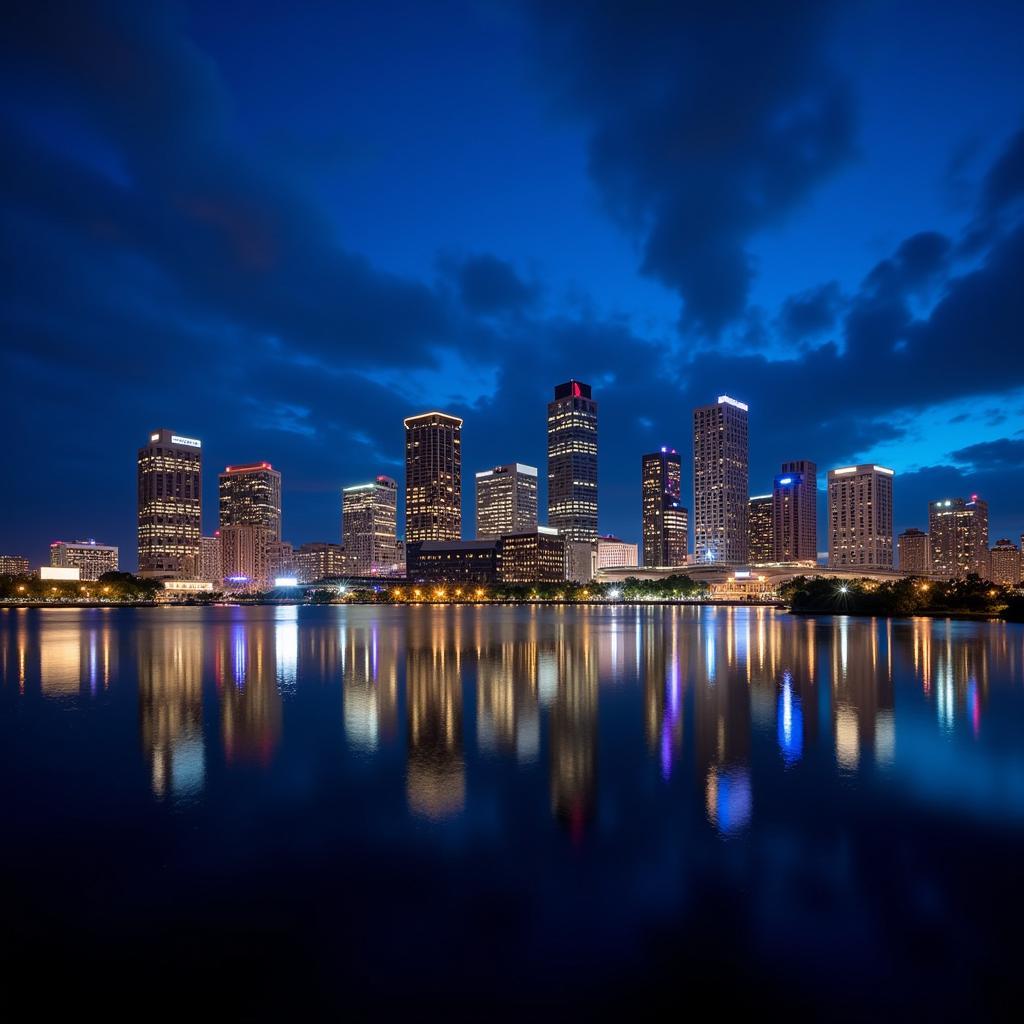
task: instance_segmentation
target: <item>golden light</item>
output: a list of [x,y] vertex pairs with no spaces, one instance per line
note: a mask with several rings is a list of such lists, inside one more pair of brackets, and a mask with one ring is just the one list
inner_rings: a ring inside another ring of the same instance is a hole
[[485,592],[484,592],[483,588],[477,588],[475,594],[477,598],[483,597]]
[[435,597],[441,599],[445,597],[445,590],[441,588],[435,589]]

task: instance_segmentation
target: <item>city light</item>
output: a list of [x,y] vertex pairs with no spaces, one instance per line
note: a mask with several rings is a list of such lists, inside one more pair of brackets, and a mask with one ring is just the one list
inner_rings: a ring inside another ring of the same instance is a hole
[[275,588],[294,587],[298,586],[298,579],[295,577],[276,577],[274,583]]

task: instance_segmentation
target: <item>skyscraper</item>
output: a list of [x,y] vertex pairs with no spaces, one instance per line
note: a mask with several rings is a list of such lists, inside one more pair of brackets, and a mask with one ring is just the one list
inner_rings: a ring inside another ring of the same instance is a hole
[[772,515],[773,529],[772,559],[777,562],[817,562],[817,501],[816,464],[808,460],[796,460],[783,463],[781,473],[774,478]]
[[688,553],[688,510],[681,505],[681,458],[674,448],[662,447],[659,451],[642,455],[642,531],[643,565],[649,567],[671,567],[685,565]]
[[748,534],[748,560],[751,565],[764,564],[773,561],[773,494],[750,496],[748,503],[747,524]]
[[694,505],[694,561],[741,565],[747,562],[748,452],[748,406],[724,394],[713,404],[696,408],[693,413]]
[[273,541],[269,527],[246,524],[228,524],[220,527],[221,566],[225,582],[236,590],[262,590],[270,586],[272,570],[270,556]]
[[458,540],[461,536],[461,437],[462,419],[440,412],[430,412],[405,419],[406,440],[406,542],[432,540]]
[[871,464],[833,469],[828,472],[829,530],[829,566],[869,569],[893,569],[893,507],[892,503],[894,470]]
[[166,428],[151,432],[148,444],[139,449],[137,461],[138,504],[137,508],[138,570],[141,576],[192,578],[198,573],[201,523],[201,486],[202,464],[200,440],[175,434]]
[[535,467],[515,463],[496,467],[476,473],[476,539],[495,538],[506,534],[535,530],[537,526],[538,499],[537,494],[538,472]]
[[220,526],[255,526],[267,531],[271,541],[281,540],[281,474],[266,461],[252,464],[227,466],[224,472],[219,475]]
[[988,503],[973,494],[968,501],[963,498],[941,499],[929,503],[929,532],[931,544],[932,571],[937,575],[951,579],[973,574],[986,576],[988,568]]
[[557,529],[568,541],[594,541],[597,535],[598,519],[598,461],[597,404],[593,399],[590,385],[571,380],[555,387],[553,401],[548,404],[548,524]]
[[898,538],[898,568],[904,574],[917,576],[926,575],[931,572],[930,539],[928,534],[916,528],[909,528],[900,534]]
[[352,574],[358,576],[387,575],[393,572],[397,559],[396,520],[397,500],[397,484],[391,477],[378,476],[373,482],[343,488],[342,497],[343,542],[348,570]]

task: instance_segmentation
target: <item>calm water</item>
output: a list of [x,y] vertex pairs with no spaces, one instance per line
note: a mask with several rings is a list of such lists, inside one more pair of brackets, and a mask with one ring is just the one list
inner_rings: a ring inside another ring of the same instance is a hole
[[511,1015],[526,1001],[564,1009],[668,997],[676,1015],[737,1008],[850,1016],[1011,1016],[1004,1001],[1020,961],[1024,866],[1024,628],[1015,625],[921,620],[800,619],[767,609],[647,608],[285,608],[0,610],[0,802],[2,806],[6,986],[41,982],[46,999],[94,1000],[142,1015],[224,1009],[233,1018],[294,1011],[305,1003],[344,1009],[402,1007],[421,1016]]

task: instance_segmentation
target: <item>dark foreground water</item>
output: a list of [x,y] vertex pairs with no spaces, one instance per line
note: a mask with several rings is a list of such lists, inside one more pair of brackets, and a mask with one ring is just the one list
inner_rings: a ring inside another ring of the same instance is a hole
[[426,1018],[521,1016],[561,1016],[601,1006],[693,1017],[745,1008],[772,1017],[1019,1018],[1024,890],[1024,628],[1000,623],[793,617],[769,609],[417,607],[0,610],[0,753],[5,1003],[28,992],[38,1012],[60,1005],[130,1016],[307,1017],[312,1008],[359,1012],[398,1009]]

